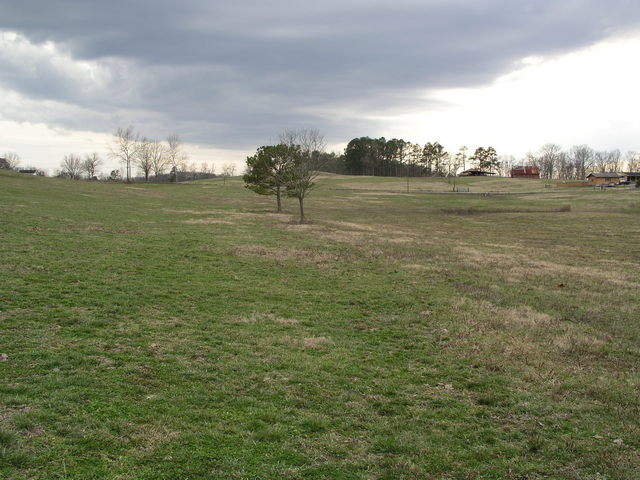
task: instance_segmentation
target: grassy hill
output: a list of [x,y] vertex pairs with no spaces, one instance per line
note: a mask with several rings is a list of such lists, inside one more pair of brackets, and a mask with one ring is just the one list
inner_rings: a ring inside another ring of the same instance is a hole
[[403,179],[323,175],[306,206],[312,224],[294,224],[295,202],[287,201],[288,214],[274,215],[275,199],[252,194],[236,179],[173,185],[152,185],[73,182],[0,172],[0,354],[0,479],[326,479],[640,479],[640,321],[640,191],[547,188],[544,181],[464,178],[471,194],[452,194],[445,179],[410,179],[410,194]]

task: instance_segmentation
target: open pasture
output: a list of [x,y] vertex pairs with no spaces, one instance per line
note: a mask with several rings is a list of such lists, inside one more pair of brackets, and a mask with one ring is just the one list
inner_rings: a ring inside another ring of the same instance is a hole
[[274,215],[275,199],[252,194],[237,178],[170,185],[71,182],[0,172],[0,460],[0,477],[8,479],[540,479],[611,480],[640,478],[640,190],[545,187],[544,181],[471,178],[459,180],[471,194],[452,194],[446,180],[411,178],[408,194],[405,179],[323,175],[305,205],[311,224],[296,225],[294,200],[285,200],[286,214]]

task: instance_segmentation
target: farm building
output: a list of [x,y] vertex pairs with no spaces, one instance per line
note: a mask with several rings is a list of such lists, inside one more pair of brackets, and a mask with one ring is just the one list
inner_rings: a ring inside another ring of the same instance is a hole
[[475,169],[470,169],[464,171],[459,174],[459,176],[480,176],[495,175],[495,172],[481,171],[483,170]]
[[625,181],[631,183],[636,183],[640,178],[640,172],[625,172],[621,175],[623,175],[623,181]]
[[511,170],[510,174],[511,178],[525,178],[540,179],[540,171],[538,167],[532,166],[514,166]]
[[618,184],[620,183],[620,175],[615,172],[604,172],[600,173],[592,173],[587,176],[587,182],[591,184],[598,185],[604,185],[613,183]]

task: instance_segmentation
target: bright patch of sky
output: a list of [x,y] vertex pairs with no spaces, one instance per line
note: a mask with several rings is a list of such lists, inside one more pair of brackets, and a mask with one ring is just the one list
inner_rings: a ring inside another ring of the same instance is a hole
[[640,150],[640,96],[638,92],[638,80],[640,76],[640,63],[635,60],[640,52],[640,36],[604,42],[576,52],[556,57],[523,59],[520,68],[499,78],[489,86],[477,88],[444,89],[425,93],[425,97],[440,102],[438,107],[428,111],[380,119],[391,125],[394,134],[421,142],[425,139],[437,140],[454,150],[460,145],[474,146],[493,145],[501,153],[521,157],[529,151],[534,152],[545,143],[557,143],[566,148],[581,144],[587,144],[596,149]]

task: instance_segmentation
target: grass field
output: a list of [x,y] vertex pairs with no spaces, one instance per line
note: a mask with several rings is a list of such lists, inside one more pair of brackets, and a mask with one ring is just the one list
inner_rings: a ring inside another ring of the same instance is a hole
[[[0,171],[0,438],[0,479],[568,479],[607,480],[640,479],[640,190],[545,187],[543,180],[463,179],[471,194],[451,194],[447,181],[411,178],[409,195],[405,180],[324,175],[306,203],[310,224],[294,224],[295,202],[286,202],[288,214],[274,215],[275,200],[245,190],[239,180],[213,180],[175,185],[89,183],[30,177]],[[482,192],[512,192],[507,195],[477,195]]]

